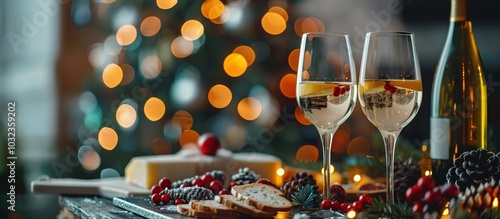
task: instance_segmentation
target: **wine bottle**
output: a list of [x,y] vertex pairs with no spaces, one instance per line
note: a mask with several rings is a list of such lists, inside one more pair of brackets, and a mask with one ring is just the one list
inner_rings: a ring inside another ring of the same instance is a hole
[[467,19],[466,9],[467,4],[466,0],[451,0],[451,9],[450,24],[445,44],[435,73],[432,87],[430,129],[430,154],[432,161],[432,175],[437,184],[442,184],[446,182],[446,173],[453,164],[453,160],[464,152],[480,148],[486,148],[487,142],[487,90],[483,66],[473,34],[471,21]]

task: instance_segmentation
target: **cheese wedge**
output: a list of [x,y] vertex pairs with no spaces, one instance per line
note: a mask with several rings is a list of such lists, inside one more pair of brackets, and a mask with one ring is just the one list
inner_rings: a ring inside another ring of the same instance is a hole
[[158,183],[161,178],[166,177],[172,181],[175,181],[203,174],[209,171],[216,170],[221,170],[225,172],[227,178],[226,183],[229,183],[231,175],[237,173],[240,168],[248,167],[263,178],[267,178],[276,185],[281,185],[282,181],[282,177],[277,175],[277,170],[282,167],[282,160],[272,155],[254,152],[233,153],[225,149],[220,149],[215,156],[202,155],[198,150],[188,149],[184,149],[175,154],[167,155],[140,156],[132,158],[125,168],[125,179],[127,183],[146,188],[150,188]]

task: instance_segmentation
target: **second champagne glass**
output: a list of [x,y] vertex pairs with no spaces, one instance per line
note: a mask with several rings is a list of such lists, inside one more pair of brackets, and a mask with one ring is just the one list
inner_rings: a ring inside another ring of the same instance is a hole
[[366,35],[360,72],[359,87],[359,96],[361,108],[366,116],[379,130],[384,140],[386,155],[386,174],[387,178],[386,182],[387,192],[386,198],[388,203],[394,203],[394,154],[396,141],[401,131],[406,125],[410,123],[417,113],[421,104],[422,96],[422,86],[420,68],[418,58],[415,47],[414,34],[409,32],[371,32]]
[[297,102],[304,115],[317,129],[321,137],[324,167],[323,168],[324,181],[323,192],[323,199],[328,199],[330,195],[330,158],[333,136],[338,128],[350,115],[354,108],[357,97],[356,80],[356,70],[353,59],[348,35],[343,33],[306,33],[302,37],[299,59],[298,71],[296,88],[297,94]]

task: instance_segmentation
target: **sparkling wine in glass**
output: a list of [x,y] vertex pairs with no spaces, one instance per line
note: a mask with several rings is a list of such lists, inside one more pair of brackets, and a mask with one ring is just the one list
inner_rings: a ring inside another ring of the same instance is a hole
[[349,117],[353,110],[357,99],[357,90],[356,71],[348,35],[344,33],[307,33],[302,36],[299,59],[297,83],[296,86],[298,105],[307,119],[316,127],[321,137],[323,160],[324,185],[323,188],[323,199],[328,199],[330,195],[330,159],[332,144],[332,140],[335,132],[342,123]]
[[417,53],[415,47],[414,34],[409,32],[371,32],[366,35],[360,72],[359,87],[359,99],[362,110],[371,123],[375,125],[379,130],[384,140],[386,155],[386,181],[387,193],[386,198],[388,203],[394,203],[394,154],[396,141],[402,129],[411,122],[417,113],[420,107],[422,98],[422,86],[420,68]]

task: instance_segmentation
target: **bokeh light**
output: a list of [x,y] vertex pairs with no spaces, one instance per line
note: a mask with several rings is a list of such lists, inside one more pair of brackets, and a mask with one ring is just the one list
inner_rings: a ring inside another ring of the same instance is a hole
[[119,85],[121,82],[123,78],[123,72],[120,66],[116,65],[118,64],[110,63],[112,64],[107,65],[102,74],[102,80],[106,87],[107,86],[109,88],[113,88]]
[[345,151],[347,149],[350,138],[350,136],[348,132],[343,129],[339,129],[335,132],[332,143],[332,149],[331,147],[332,152],[337,153],[341,153]]
[[116,132],[112,128],[108,127],[102,127],[98,134],[98,140],[101,147],[107,150],[113,150],[116,146],[118,142],[118,136]]
[[237,110],[240,116],[244,119],[250,121],[254,120],[261,114],[262,110],[262,106],[260,102],[255,98],[251,97],[248,97],[243,99],[238,103]]
[[304,145],[297,150],[296,155],[296,160],[302,162],[315,162],[317,161],[319,156],[319,152],[317,148],[315,146],[311,145]]
[[179,36],[172,41],[171,47],[171,51],[174,56],[178,58],[184,58],[188,56],[193,53],[194,47],[194,43],[191,41],[185,39],[184,37],[180,36]]
[[289,67],[296,72],[297,72],[298,68],[299,57],[300,49],[295,49],[289,54],[288,61]]
[[186,130],[191,129],[191,128],[193,124],[193,119],[192,115],[188,112],[183,110],[179,110],[173,115],[172,119],[172,123],[173,123],[180,127],[182,131]]
[[137,31],[135,27],[133,25],[127,24],[128,25],[124,25],[119,28],[116,34],[116,40],[120,45],[125,46],[132,44],[136,39],[137,37]]
[[246,60],[244,56],[240,54],[236,53],[230,53],[225,59],[223,65],[223,67],[226,73],[227,74],[232,77],[238,77],[245,73],[246,70],[248,65]]
[[156,0],[156,2],[157,6],[161,9],[165,9],[164,10],[170,9],[176,5],[178,1],[176,0]]
[[285,174],[285,170],[282,168],[278,168],[276,174],[279,176],[283,176]]
[[268,12],[262,17],[261,24],[263,29],[269,34],[274,35],[278,35],[282,33],[283,33],[286,28],[286,23],[285,18],[284,18],[279,14],[275,12]]
[[123,77],[121,82],[120,85],[125,85],[130,84],[133,80],[135,76],[135,71],[133,67],[131,65],[127,64],[123,64],[119,66],[121,67],[123,73]]
[[162,63],[160,59],[155,55],[150,55],[143,59],[143,60],[140,67],[141,71],[141,73],[144,77],[145,78],[149,79],[156,78],[160,73],[162,69]]
[[289,98],[295,98],[296,96],[296,86],[297,78],[296,74],[286,74],[285,77],[284,75],[280,81],[279,87],[280,85],[280,90],[284,96],[288,97]]
[[178,104],[183,105],[188,105],[192,103],[198,97],[199,89],[200,86],[195,76],[189,75],[185,75],[187,76],[180,76],[172,85],[170,94],[173,100],[174,101]]
[[193,41],[198,39],[202,36],[204,32],[204,28],[202,24],[197,20],[188,20],[182,25],[181,29],[181,33],[184,38],[189,41]]
[[144,106],[144,113],[147,118],[152,121],[157,121],[162,118],[165,113],[166,109],[165,105],[162,100],[156,97],[150,97],[146,102]]
[[351,140],[351,142],[349,142],[347,150],[348,156],[363,156],[367,155],[370,149],[370,144],[369,140],[366,137],[360,136]]
[[189,143],[193,144],[197,144],[197,141],[200,135],[199,134],[199,133],[193,130],[186,130],[182,132],[179,138],[179,141],[180,145],[184,147],[185,146],[189,144]]
[[121,127],[126,128],[130,128],[136,122],[137,118],[137,113],[134,107],[128,104],[121,104],[118,108],[116,112],[116,120]]
[[221,109],[221,108],[225,108],[231,102],[232,98],[232,93],[230,89],[226,86],[221,84],[216,84],[218,85],[215,85],[209,90],[208,95],[208,99],[210,103],[213,107]]
[[221,17],[225,9],[225,5],[220,1],[218,0],[207,0],[203,2],[201,6],[201,12],[204,17],[210,19],[215,19]]
[[82,166],[85,170],[92,171],[96,169],[100,166],[101,160],[100,156],[93,148],[89,146],[83,145],[78,150],[78,159]]
[[117,170],[116,170],[112,168],[106,168],[101,171],[100,176],[101,179],[108,178],[120,177],[120,175]]
[[147,17],[142,21],[140,26],[140,30],[143,35],[148,37],[156,35],[159,31],[161,27],[161,21],[158,17],[154,16],[150,16],[148,17]]
[[97,106],[97,100],[95,96],[92,92],[88,91],[86,91],[81,94],[80,95],[78,99],[78,105],[81,111],[85,113],[89,113],[93,111]]
[[310,125],[312,124],[304,115],[301,110],[298,106],[296,106],[294,114],[295,114],[295,117],[297,121],[303,125]]
[[287,11],[283,8],[279,6],[274,6],[268,9],[269,12],[273,12],[278,14],[286,21],[284,22],[288,21],[289,16],[288,15]]
[[254,50],[251,47],[244,45],[240,46],[239,46],[233,50],[233,53],[239,54],[243,56],[247,62],[247,66],[248,66],[252,65],[255,60],[255,54]]

